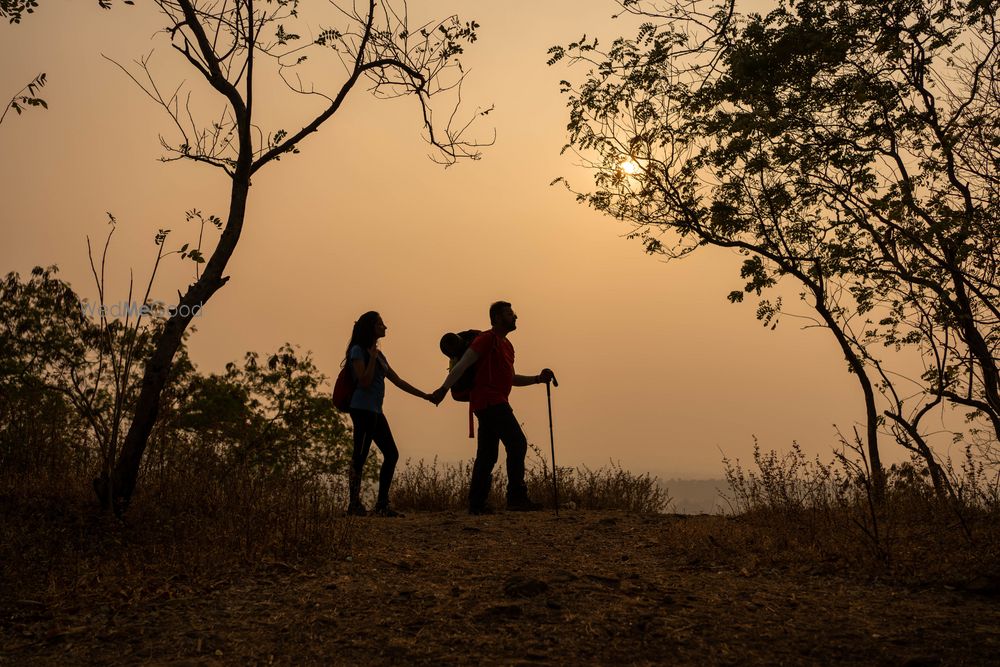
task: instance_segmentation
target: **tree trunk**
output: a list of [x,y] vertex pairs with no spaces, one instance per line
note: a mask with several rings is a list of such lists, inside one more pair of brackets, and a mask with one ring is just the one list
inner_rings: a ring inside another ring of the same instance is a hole
[[[993,352],[977,326],[973,307],[965,286],[965,276],[952,262],[951,275],[955,293],[955,304],[951,309],[959,324],[959,330],[971,353],[979,363],[982,379],[984,398],[994,417],[1000,414],[1000,375]],[[996,432],[997,437],[1000,438],[1000,432]]]
[[900,444],[921,456],[926,464],[937,496],[943,499],[953,498],[953,490],[946,475],[938,463],[925,439],[921,435],[916,426],[918,419],[911,423],[900,414],[886,411],[885,414],[899,424],[913,444],[909,445],[900,440]]
[[124,512],[134,492],[144,451],[159,411],[161,394],[167,382],[174,357],[182,342],[184,332],[195,314],[200,311],[216,291],[229,280],[222,275],[239,239],[244,221],[250,184],[248,167],[237,171],[233,178],[229,216],[218,244],[200,278],[189,286],[155,342],[153,352],[146,364],[140,391],[132,421],[110,479],[104,474],[92,482],[103,508],[113,507],[117,514]]
[[857,377],[862,388],[866,410],[866,446],[868,453],[872,486],[874,498],[879,502],[884,498],[885,476],[881,463],[878,445],[878,415],[874,390],[862,360],[851,346],[850,342],[838,325],[833,315],[827,308],[823,300],[823,290],[813,286],[813,292],[816,299],[816,309],[835,336],[852,370]]

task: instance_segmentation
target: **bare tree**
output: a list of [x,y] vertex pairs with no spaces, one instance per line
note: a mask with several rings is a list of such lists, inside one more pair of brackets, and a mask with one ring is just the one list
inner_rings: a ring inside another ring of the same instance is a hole
[[[192,160],[220,169],[231,178],[230,203],[219,241],[196,281],[186,289],[153,345],[153,351],[146,363],[135,411],[113,473],[94,480],[94,488],[103,504],[123,512],[133,494],[145,446],[158,414],[160,394],[167,381],[173,359],[190,320],[229,279],[224,272],[239,240],[244,222],[252,176],[269,163],[298,150],[300,143],[340,110],[351,91],[365,83],[377,97],[412,96],[418,103],[427,140],[436,152],[435,159],[447,166],[461,159],[477,159],[484,143],[467,139],[465,133],[476,114],[463,121],[457,115],[463,72],[457,58],[476,37],[476,22],[462,23],[456,16],[414,28],[408,24],[406,3],[369,0],[362,7],[333,5],[346,27],[323,29],[312,43],[297,47],[298,0],[155,0],[167,23],[165,32],[172,46],[224,101],[225,107],[214,122],[201,126],[194,118],[188,94],[162,92],[144,58],[129,76],[169,113],[179,137],[176,143],[161,139],[168,152],[164,160]],[[254,122],[257,70],[262,63],[274,66],[294,93],[322,98],[325,107],[294,131],[262,131]],[[296,72],[314,52],[331,52],[343,64],[345,79],[333,90],[324,92],[302,82]],[[436,118],[434,100],[446,96],[449,107]]]

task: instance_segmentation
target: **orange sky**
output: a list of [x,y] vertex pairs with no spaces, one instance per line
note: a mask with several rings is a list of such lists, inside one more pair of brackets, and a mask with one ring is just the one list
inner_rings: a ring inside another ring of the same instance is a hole
[[[551,365],[562,383],[553,396],[558,463],[600,466],[611,461],[669,478],[720,476],[722,455],[747,460],[755,434],[765,448],[786,449],[793,441],[828,460],[836,423],[847,432],[863,414],[862,398],[830,334],[787,318],[772,332],[754,320],[754,304],[730,305],[724,295],[740,286],[737,255],[708,249],[671,265],[644,255],[638,243],[622,238],[627,229],[575,203],[571,194],[548,183],[560,175],[583,187],[589,178],[570,155],[560,156],[568,116],[557,82],[583,73],[545,66],[547,47],[589,34],[607,38],[632,31],[631,24],[610,19],[616,6],[604,0],[527,2],[412,1],[410,15],[440,16],[455,11],[482,24],[478,41],[463,59],[470,72],[463,95],[471,107],[495,105],[482,130],[496,128],[497,140],[482,159],[445,170],[427,160],[414,100],[377,101],[358,88],[338,115],[301,145],[302,153],[269,165],[255,177],[244,233],[228,270],[233,279],[208,304],[190,343],[191,356],[203,372],[217,371],[249,349],[268,353],[287,340],[311,351],[323,372],[335,377],[353,320],[364,310],[379,309],[390,329],[383,348],[398,374],[428,392],[439,385],[447,371],[437,340],[444,331],[487,326],[486,308],[495,299],[511,300],[521,319],[512,339],[523,375]],[[26,273],[35,265],[57,264],[78,292],[93,299],[95,293],[87,266],[85,236],[104,237],[107,210],[121,221],[112,250],[113,301],[125,299],[129,267],[144,281],[150,270],[157,228],[172,228],[171,248],[194,239],[197,230],[183,218],[191,207],[225,217],[228,185],[222,173],[194,163],[161,164],[158,132],[170,137],[170,119],[101,54],[126,63],[155,49],[151,63],[166,88],[197,78],[158,35],[156,13],[139,7],[104,12],[87,2],[50,2],[19,26],[0,26],[0,91],[9,96],[40,71],[48,72],[48,109],[10,118],[0,127],[3,200],[0,270]],[[438,409],[390,387],[385,406],[403,457],[454,460],[473,457],[475,445],[465,437],[465,406],[447,399]],[[544,387],[516,388],[511,400],[530,440],[549,452]],[[302,99],[276,87],[258,94],[273,127],[296,128],[309,118]],[[192,277],[191,266],[172,257],[158,277],[154,295],[170,304]],[[885,460],[899,460],[898,448],[885,441]],[[785,303],[795,303],[797,290],[789,288]],[[205,97],[205,108],[217,109],[218,100]]]

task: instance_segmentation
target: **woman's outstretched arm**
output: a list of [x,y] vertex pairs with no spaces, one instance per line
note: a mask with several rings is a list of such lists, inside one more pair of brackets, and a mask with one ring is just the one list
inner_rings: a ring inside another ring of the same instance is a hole
[[416,388],[404,380],[389,366],[387,366],[386,373],[386,377],[395,385],[405,392],[422,399],[431,400],[431,395]]

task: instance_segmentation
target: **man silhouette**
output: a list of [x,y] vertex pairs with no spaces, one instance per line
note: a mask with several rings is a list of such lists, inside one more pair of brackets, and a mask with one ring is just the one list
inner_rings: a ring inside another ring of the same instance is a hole
[[506,463],[508,479],[507,496],[507,509],[513,511],[532,511],[541,509],[541,505],[529,500],[525,480],[525,458],[527,450],[527,440],[509,404],[509,395],[513,386],[523,386],[548,382],[553,378],[553,372],[546,368],[539,375],[531,376],[517,375],[514,370],[514,348],[506,336],[516,329],[517,316],[508,302],[498,300],[489,307],[491,328],[475,338],[459,361],[451,370],[441,387],[432,394],[433,403],[439,404],[449,390],[461,377],[466,370],[476,364],[475,378],[470,397],[470,408],[479,421],[477,450],[469,492],[469,514],[489,514],[494,512],[487,502],[492,480],[492,472],[498,458],[499,442],[503,442],[506,452]]

